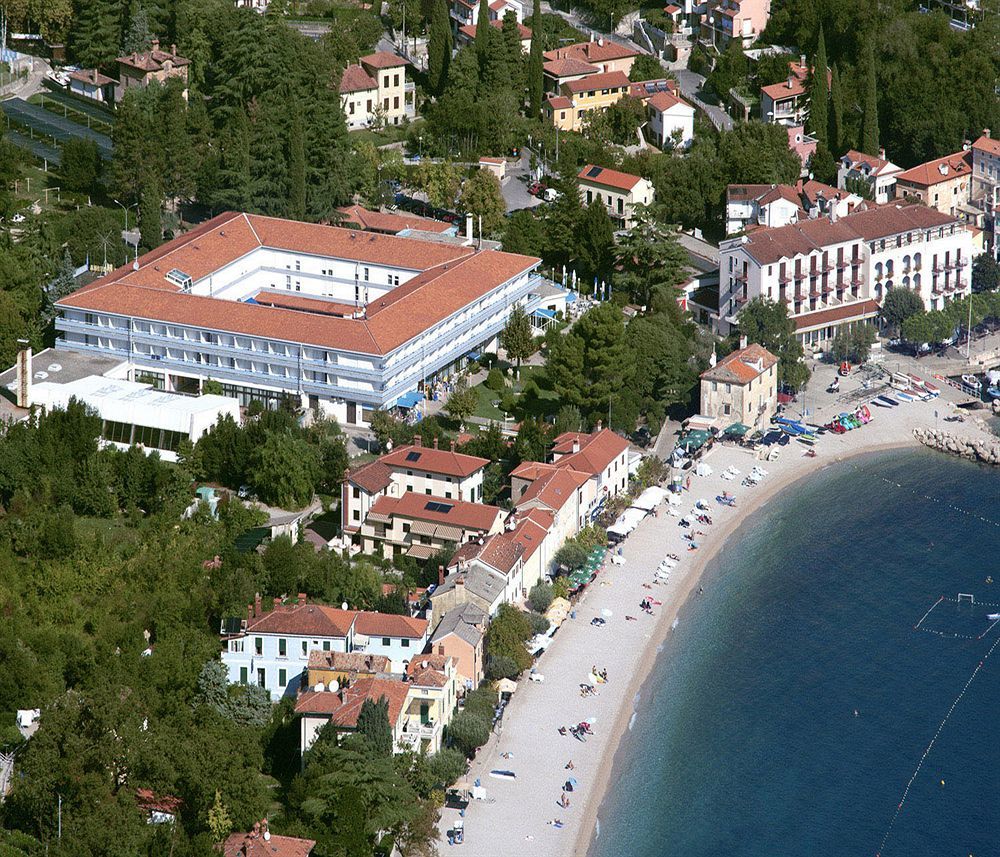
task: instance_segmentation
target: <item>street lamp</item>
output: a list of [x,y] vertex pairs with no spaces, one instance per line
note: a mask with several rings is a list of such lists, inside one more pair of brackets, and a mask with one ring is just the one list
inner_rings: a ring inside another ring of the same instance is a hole
[[125,213],[125,232],[128,233],[128,210],[139,205],[137,203],[127,206],[122,203],[116,199],[112,200],[122,208]]
[[418,135],[418,157],[422,160],[422,142],[423,138],[422,135]]

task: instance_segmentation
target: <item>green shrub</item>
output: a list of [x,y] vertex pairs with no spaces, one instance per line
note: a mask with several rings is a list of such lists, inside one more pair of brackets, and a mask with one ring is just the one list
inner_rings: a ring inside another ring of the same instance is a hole
[[493,367],[489,371],[486,383],[488,388],[497,392],[502,392],[506,387],[503,375],[500,369]]
[[552,603],[553,599],[553,593],[551,584],[544,581],[535,585],[530,591],[528,597],[528,601],[532,609],[538,613],[544,613]]

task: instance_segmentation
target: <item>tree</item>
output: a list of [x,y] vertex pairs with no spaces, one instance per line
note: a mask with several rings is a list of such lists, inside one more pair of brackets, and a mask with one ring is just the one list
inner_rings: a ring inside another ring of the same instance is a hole
[[434,0],[433,11],[431,16],[428,49],[428,83],[430,91],[433,95],[439,96],[443,94],[447,82],[453,47],[452,34],[446,0]]
[[650,306],[654,289],[663,286],[674,288],[684,280],[689,262],[686,252],[680,245],[674,232],[664,228],[648,213],[640,212],[636,224],[620,241],[617,248],[615,288],[618,292],[627,291],[631,300],[641,306]]
[[522,421],[516,438],[512,447],[513,458],[518,462],[529,461],[544,461],[546,457],[550,443],[548,435],[543,424],[537,420],[527,418]]
[[529,357],[534,351],[534,338],[530,320],[520,304],[516,304],[511,310],[506,323],[500,335],[500,345],[505,349],[508,359],[515,360],[519,370],[523,360]]
[[146,50],[151,46],[151,35],[149,17],[145,8],[141,4],[136,4],[131,13],[128,28],[123,39],[122,48],[125,55]]
[[823,141],[819,141],[816,148],[809,161],[809,168],[815,180],[828,184],[836,185],[837,179],[837,165],[829,149]]
[[769,351],[779,357],[779,381],[797,389],[808,379],[809,371],[802,361],[803,349],[795,337],[794,321],[788,316],[787,304],[756,297],[744,306],[739,315],[739,330],[750,342],[760,344]]
[[664,77],[665,73],[663,68],[659,61],[653,56],[645,54],[640,54],[635,59],[629,73],[629,80],[635,82],[659,79]]
[[371,752],[378,756],[391,757],[393,753],[393,734],[388,715],[388,699],[383,695],[377,702],[367,699],[363,701],[357,720],[357,735],[364,740],[367,747]]
[[553,600],[552,586],[549,582],[542,581],[535,585],[530,591],[528,597],[528,601],[532,609],[538,613],[544,613],[549,607]]
[[293,105],[289,132],[288,153],[288,183],[289,187],[288,214],[293,220],[304,220],[306,212],[306,170],[304,133],[301,114],[297,107]]
[[69,190],[89,194],[94,192],[100,172],[101,164],[99,153],[95,141],[73,137],[62,144],[62,158],[60,169],[63,184]]
[[860,141],[861,150],[866,154],[877,157],[879,150],[878,86],[876,76],[876,63],[874,49],[874,37],[870,35],[865,45],[862,61],[863,91],[862,119]]
[[563,566],[572,571],[583,566],[586,562],[588,557],[588,553],[580,544],[575,541],[567,541],[555,554],[554,559],[557,565]]
[[829,140],[828,132],[829,122],[829,87],[827,55],[822,23],[819,30],[817,51],[814,57],[814,62],[811,78],[809,110],[809,127],[814,137],[826,147]]
[[532,36],[529,55],[528,72],[528,119],[533,120],[540,118],[542,101],[544,93],[543,72],[543,47],[542,42],[540,0],[534,0],[533,7],[533,13],[531,21]]
[[207,823],[214,843],[222,843],[234,828],[228,810],[222,800],[220,790],[215,791],[215,800],[207,815]]
[[974,258],[971,273],[973,292],[996,291],[1000,286],[1000,263],[988,253],[983,253]]
[[479,403],[479,397],[475,388],[470,388],[465,377],[459,379],[449,396],[445,408],[449,415],[460,422],[464,426],[465,421],[475,412]]
[[917,293],[905,288],[893,288],[888,291],[883,301],[880,313],[883,322],[889,327],[898,332],[906,320],[914,315],[924,312],[924,303]]
[[846,329],[842,328],[833,341],[831,348],[831,356],[838,362],[846,360],[859,364],[868,360],[871,347],[877,339],[877,333],[871,325],[865,324],[855,324]]
[[119,32],[121,4],[115,0],[94,0],[94,2],[79,3],[74,26],[70,32],[69,48],[72,55],[81,66],[91,68],[98,68],[106,66],[113,62],[119,52]]
[[151,250],[159,246],[162,242],[163,237],[162,214],[161,210],[162,202],[162,195],[158,178],[150,172],[145,178],[142,187],[138,212],[141,243],[144,248]]
[[835,62],[831,74],[830,102],[831,110],[831,117],[830,134],[828,142],[828,146],[832,153],[838,157],[843,154],[846,149],[846,134],[844,126],[844,100],[840,76]]
[[[530,667],[533,659],[524,644],[532,637],[531,626],[526,614],[512,604],[506,603],[501,605],[497,613],[492,620],[487,631],[486,652],[488,661],[501,657],[510,659],[515,665],[515,675]],[[504,677],[513,677],[511,674]]]
[[471,757],[479,747],[486,743],[489,738],[490,730],[490,723],[480,715],[471,713],[467,711],[460,711],[452,719],[448,727],[448,737],[455,747],[467,757]]
[[478,56],[481,69],[485,66],[489,47],[492,40],[493,31],[490,25],[489,8],[488,0],[479,0],[476,24],[475,47]]
[[248,466],[248,475],[257,493],[264,502],[284,508],[301,508],[312,500],[319,473],[319,464],[316,450],[303,440],[291,436],[269,433],[263,443],[251,451]]
[[526,64],[521,44],[521,38],[519,26],[515,13],[509,8],[502,19],[501,36],[508,72],[507,86],[511,90],[519,109],[523,108],[527,83],[526,72]]
[[480,225],[480,230],[483,234],[492,235],[498,233],[503,223],[506,206],[501,190],[500,181],[492,171],[480,168],[465,183],[462,189],[462,204],[466,211],[478,218]]
[[728,183],[795,184],[801,171],[801,163],[798,157],[789,147],[787,131],[782,125],[752,121],[738,124],[734,129],[723,134],[719,144],[719,156],[728,175]]
[[595,201],[584,209],[584,215],[579,225],[578,240],[579,257],[584,269],[583,273],[589,280],[592,276],[595,282],[609,279],[613,267],[615,247],[613,225],[603,204]]
[[557,436],[560,434],[571,431],[577,432],[582,431],[584,427],[583,418],[579,408],[573,405],[568,404],[562,406],[556,415],[554,430]]

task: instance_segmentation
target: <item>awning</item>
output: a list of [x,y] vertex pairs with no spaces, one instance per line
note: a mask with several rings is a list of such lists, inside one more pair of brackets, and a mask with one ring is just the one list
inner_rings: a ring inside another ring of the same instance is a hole
[[429,536],[435,536],[436,525],[434,523],[423,521],[413,521],[410,527],[410,532],[412,535]]
[[419,391],[412,391],[402,395],[397,399],[396,404],[397,407],[406,408],[413,408],[424,399],[424,394]]
[[462,529],[452,525],[436,525],[434,534],[439,540],[458,542],[462,536]]
[[667,491],[657,486],[652,486],[643,491],[640,495],[632,504],[633,508],[641,509],[647,511],[652,511],[664,500],[667,495]]
[[750,427],[740,422],[736,422],[725,429],[723,434],[730,437],[744,437],[751,429]]
[[538,308],[533,312],[533,316],[546,319],[553,320],[556,318],[556,311],[545,308]]
[[385,524],[389,523],[391,519],[389,515],[372,511],[370,511],[366,517],[366,523],[381,523]]
[[466,357],[471,360],[476,360],[478,361],[481,356],[480,352],[476,351],[471,351],[467,353]]
[[413,544],[407,550],[406,555],[418,559],[427,559],[435,554],[436,552],[435,548],[429,545]]
[[677,441],[676,448],[692,451],[698,450],[707,443],[711,437],[711,433],[704,430],[697,429],[689,431],[685,434]]

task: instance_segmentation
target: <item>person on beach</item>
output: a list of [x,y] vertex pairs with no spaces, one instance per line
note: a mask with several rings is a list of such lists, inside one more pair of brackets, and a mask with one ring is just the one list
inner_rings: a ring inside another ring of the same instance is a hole
[[564,792],[560,798],[557,802],[561,807],[566,808],[570,807],[570,801]]
[[573,770],[575,769],[574,763],[573,763],[572,759],[567,762],[567,763],[564,768],[564,769]]

